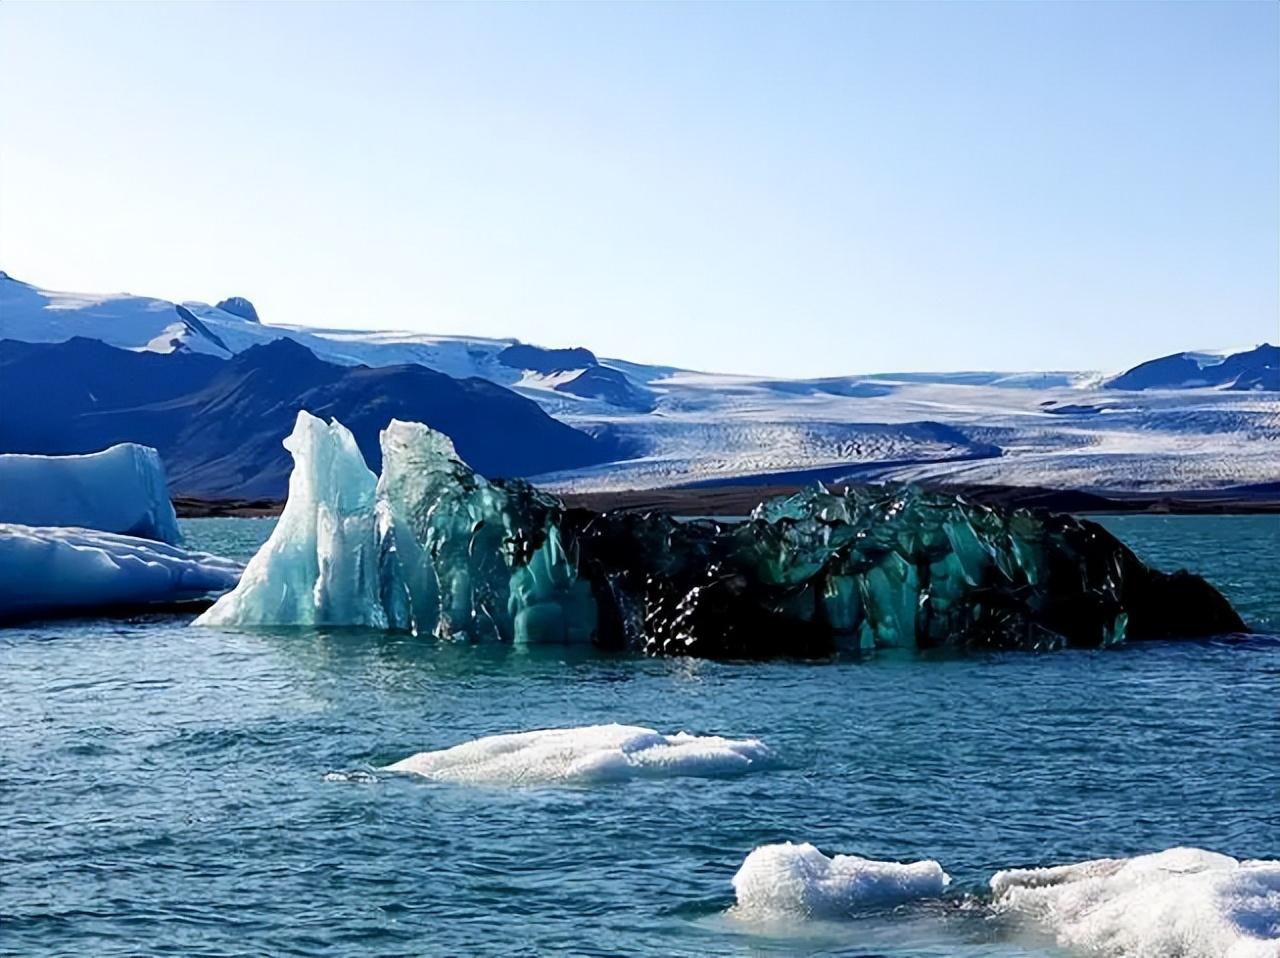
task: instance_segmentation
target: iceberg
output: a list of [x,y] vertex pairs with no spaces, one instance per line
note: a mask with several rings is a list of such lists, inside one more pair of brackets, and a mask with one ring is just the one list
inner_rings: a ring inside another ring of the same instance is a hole
[[379,598],[379,557],[375,526],[375,478],[365,465],[351,432],[336,423],[330,425],[300,412],[295,430],[283,443],[295,460],[286,506],[270,537],[247,564],[237,586],[196,620],[213,626],[230,624],[387,627],[388,621]]
[[1229,856],[1194,848],[1175,848],[1126,859],[1102,859],[1055,867],[999,871],[990,882],[996,912],[1026,921],[1051,933],[1062,946],[1081,953],[1108,956],[1185,956],[1189,958],[1277,958],[1280,954],[1280,861],[1240,861]]
[[[950,896],[951,903],[985,921],[1002,938],[1020,942],[1046,935],[1068,954],[1108,958],[1276,958],[1280,955],[1280,860],[1242,860],[1203,849],[1180,847],[1130,858],[1107,858],[1051,867],[1001,870],[989,878],[990,898],[961,893]],[[784,843],[761,846],[750,853],[732,879],[737,901],[729,914],[752,921],[820,920],[864,917],[869,913],[897,915],[900,904],[942,898],[952,881],[939,863],[931,860],[903,863],[842,855],[826,856],[811,844]]]
[[68,526],[122,534],[172,544],[181,543],[181,535],[168,490],[164,468],[155,449],[133,443],[121,443],[92,454],[55,456],[11,454],[0,455],[0,523],[14,523],[32,526]]
[[543,730],[487,736],[443,750],[422,752],[386,767],[385,771],[410,773],[436,781],[493,785],[594,784],[645,778],[736,775],[775,765],[775,753],[757,739],[736,740],[714,736],[697,736],[683,732],[669,736],[648,728],[611,724],[605,725]]
[[1222,595],[1197,575],[1153,571],[1105,529],[1068,516],[982,506],[957,496],[900,485],[829,491],[821,486],[762,503],[745,522],[684,521],[662,514],[612,514],[565,507],[557,498],[521,480],[488,481],[462,462],[447,437],[423,425],[393,420],[381,434],[382,474],[375,480],[346,427],[303,412],[286,444],[296,460],[287,505],[276,532],[251,562],[239,586],[197,620],[198,624],[231,626],[346,625],[408,631],[418,635],[524,645],[564,643],[718,658],[815,657],[885,648],[1044,649],[1109,646],[1123,641],[1244,631],[1244,624]]
[[50,615],[196,600],[233,588],[239,577],[241,566],[229,560],[141,538],[81,528],[39,527],[6,523],[0,524],[0,622]]
[[787,842],[758,847],[749,854],[732,880],[736,896],[735,917],[770,920],[786,918],[840,918],[861,909],[892,907],[913,901],[941,897],[951,880],[936,860],[926,860],[909,863],[876,860],[847,855],[826,856],[813,845]]

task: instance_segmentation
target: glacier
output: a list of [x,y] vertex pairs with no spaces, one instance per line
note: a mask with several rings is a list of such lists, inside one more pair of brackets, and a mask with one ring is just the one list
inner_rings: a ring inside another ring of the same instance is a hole
[[488,481],[465,465],[446,436],[423,425],[393,420],[381,435],[382,475],[374,478],[347,428],[301,411],[286,445],[296,461],[285,510],[271,538],[251,561],[239,585],[200,617],[196,624],[230,626],[361,626],[448,638],[529,645],[563,643],[717,658],[818,657],[886,648],[1039,649],[1106,646],[1129,640],[1239,632],[1246,628],[1228,602],[1204,580],[1186,572],[1158,573],[1097,524],[1066,516],[982,506],[953,495],[894,485],[831,492],[820,486],[763,502],[745,522],[685,521],[661,514],[609,514],[565,507],[559,499],[521,480]]
[[138,607],[206,598],[234,587],[242,567],[230,560],[147,539],[82,528],[33,526],[0,522],[0,622],[52,615]]
[[[224,359],[284,337],[332,364],[378,367],[416,364],[460,378],[479,377],[517,392],[566,425],[612,441],[619,453],[593,465],[569,463],[520,472],[556,492],[595,492],[750,479],[760,484],[794,484],[800,477],[1074,489],[1107,494],[1205,492],[1256,496],[1253,486],[1274,483],[1280,447],[1280,408],[1276,401],[1274,346],[1238,350],[1233,358],[1186,353],[1187,361],[1231,374],[1231,382],[1211,387],[1201,375],[1131,379],[1149,363],[1114,378],[1100,372],[886,372],[797,380],[689,370],[596,356],[587,349],[543,350],[505,339],[267,324],[238,296],[213,305],[117,294],[75,293],[41,289],[0,273],[0,338],[45,344],[83,337],[142,353]],[[226,489],[232,498],[263,495]]]
[[30,526],[77,527],[178,544],[182,539],[168,489],[164,467],[155,449],[134,443],[121,443],[95,453],[79,455],[44,455],[0,454],[0,523],[15,523]]

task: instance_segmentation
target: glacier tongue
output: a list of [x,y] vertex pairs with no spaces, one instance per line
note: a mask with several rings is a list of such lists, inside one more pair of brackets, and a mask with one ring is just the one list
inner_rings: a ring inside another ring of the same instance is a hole
[[1030,649],[1107,645],[1126,640],[1243,631],[1244,625],[1223,597],[1196,575],[1154,572],[1101,527],[1069,517],[982,507],[955,496],[900,486],[831,493],[820,487],[762,504],[747,522],[727,525],[709,521],[682,522],[665,515],[602,514],[570,508],[524,481],[487,481],[461,461],[448,438],[421,424],[393,421],[382,434],[383,474],[375,481],[348,430],[301,412],[286,445],[295,459],[288,504],[275,532],[249,565],[240,584],[197,621],[207,625],[367,626],[452,638],[521,644],[576,643],[713,657],[826,656],[838,651],[899,646]]

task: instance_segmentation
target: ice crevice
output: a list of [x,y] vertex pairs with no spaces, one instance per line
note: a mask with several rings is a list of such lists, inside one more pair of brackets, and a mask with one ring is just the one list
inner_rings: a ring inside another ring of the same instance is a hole
[[820,486],[762,503],[747,522],[681,521],[663,514],[619,514],[567,508],[559,499],[521,480],[488,480],[463,463],[447,437],[421,424],[392,421],[381,435],[383,473],[373,476],[346,427],[301,412],[286,445],[295,460],[288,503],[270,539],[251,561],[239,585],[200,618],[198,624],[229,626],[364,626],[446,638],[526,644],[563,643],[723,658],[814,657],[889,647],[1038,649],[1105,646],[1128,640],[1243,631],[1244,625],[1223,597],[1198,576],[1152,570],[1099,525],[1069,517],[985,507],[956,496],[904,486],[829,491]]

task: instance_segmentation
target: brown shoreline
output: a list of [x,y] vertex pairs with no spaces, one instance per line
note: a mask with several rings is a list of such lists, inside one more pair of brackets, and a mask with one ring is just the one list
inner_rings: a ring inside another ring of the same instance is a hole
[[[1175,494],[1098,493],[1028,487],[925,484],[926,487],[963,495],[972,500],[993,506],[1037,508],[1066,513],[1155,514],[1280,514],[1280,484],[1215,491],[1192,491]],[[587,508],[597,511],[660,512],[691,516],[733,517],[747,515],[762,499],[796,492],[806,486],[761,484],[564,494],[560,497],[568,506]],[[179,518],[214,517],[263,517],[280,515],[284,500],[256,499],[209,499],[181,496],[172,499]]]

